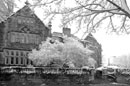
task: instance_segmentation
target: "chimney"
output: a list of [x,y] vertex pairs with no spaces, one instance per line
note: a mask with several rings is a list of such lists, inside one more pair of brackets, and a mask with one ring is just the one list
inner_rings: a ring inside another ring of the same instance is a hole
[[67,35],[69,38],[71,35],[71,29],[69,28],[63,28],[63,35]]
[[49,21],[48,26],[49,32],[49,36],[51,36],[52,25],[51,21]]

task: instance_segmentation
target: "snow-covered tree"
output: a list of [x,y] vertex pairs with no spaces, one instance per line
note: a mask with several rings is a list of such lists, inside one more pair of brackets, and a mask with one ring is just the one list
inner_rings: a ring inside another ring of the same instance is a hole
[[61,57],[61,53],[59,53],[63,50],[62,49],[63,44],[59,42],[58,41],[52,44],[50,41],[52,40],[49,38],[46,40],[48,41],[42,42],[43,43],[39,45],[39,49],[38,50],[34,49],[33,48],[32,53],[29,54],[29,59],[31,59],[35,65],[47,66],[47,65],[51,64],[52,61],[53,63],[53,60],[62,61]]
[[77,40],[70,37],[70,38],[65,37],[64,39],[64,43],[62,43],[58,41],[55,40],[53,43],[49,41],[53,40],[50,38],[46,40],[48,41],[43,42],[40,45],[38,50],[34,49],[29,55],[29,59],[31,59],[34,63],[35,65],[40,66],[54,66],[63,67],[65,65],[71,67],[77,67],[79,68],[85,66],[91,66],[89,61],[92,61],[88,59],[90,58],[93,59],[90,56],[93,52],[87,48],[84,47],[82,43],[81,43]]

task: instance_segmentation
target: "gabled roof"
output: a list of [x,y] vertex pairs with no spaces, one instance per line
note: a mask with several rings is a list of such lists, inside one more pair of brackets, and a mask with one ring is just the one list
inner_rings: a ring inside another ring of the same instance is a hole
[[85,38],[84,41],[90,42],[91,43],[95,43],[99,44],[96,39],[92,34],[93,33],[89,33]]
[[[46,25],[39,19],[38,16],[34,13],[34,11],[31,9],[29,4],[27,4],[16,12],[9,16],[4,22],[8,21],[9,19],[13,17],[16,17],[20,15],[21,16],[25,17],[25,16],[30,17],[30,18],[34,18],[36,20],[36,23],[38,23],[44,26]],[[21,13],[24,14],[24,15],[21,15]],[[24,12],[26,12],[24,13]],[[24,16],[24,15],[26,15]],[[47,29],[49,29],[47,28]],[[25,13],[26,13],[26,14]]]
[[91,34],[93,33],[89,33],[85,38],[84,40],[86,40],[90,37],[95,39],[93,35]]

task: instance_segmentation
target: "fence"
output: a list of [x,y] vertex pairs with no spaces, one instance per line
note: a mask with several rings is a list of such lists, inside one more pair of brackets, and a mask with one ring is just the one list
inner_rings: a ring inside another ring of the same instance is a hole
[[85,74],[92,73],[90,72],[94,69],[89,69],[75,68],[64,68],[50,67],[1,67],[0,70],[1,73],[24,73],[28,74],[32,73],[47,74]]
[[49,67],[1,67],[0,70],[0,75],[1,75],[0,77],[3,78],[2,76],[9,75],[7,76],[8,78],[10,74],[10,76],[12,75],[16,75],[20,77],[23,76],[26,78],[29,78],[30,76],[33,77],[37,76],[42,78],[46,83],[46,80],[51,80],[59,82],[60,81],[61,83],[65,81],[70,81],[66,83],[68,83],[72,82],[79,83],[87,83],[91,80],[94,80],[94,69],[90,69],[74,68],[65,68]]

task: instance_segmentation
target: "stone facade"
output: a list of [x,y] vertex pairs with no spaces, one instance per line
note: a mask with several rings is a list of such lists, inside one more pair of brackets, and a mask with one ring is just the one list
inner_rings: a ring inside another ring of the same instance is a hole
[[71,29],[69,28],[63,28],[62,31],[62,33],[58,32],[53,32],[52,35],[52,39],[57,40],[61,42],[63,42],[64,38],[63,40],[64,36],[68,37],[72,37],[79,40],[78,37],[77,37],[72,34],[71,33]]
[[101,43],[100,45],[91,33],[90,32],[82,42],[86,48],[86,46],[95,53],[92,54],[92,59],[93,57],[96,61],[98,63],[94,66],[97,67],[101,66],[102,54],[102,48]]
[[72,34],[71,33],[71,29],[69,28],[63,28],[62,33],[57,32],[53,32],[52,37],[54,40],[60,40],[58,41],[63,42],[64,38],[63,40],[63,36],[72,37],[78,40],[82,43],[83,43],[84,47],[86,47],[86,46],[95,53],[92,54],[92,58],[94,58],[97,63],[95,66],[96,67],[102,66],[101,65],[102,53],[102,49],[101,44],[98,43],[98,42],[91,33],[88,34],[84,40],[81,40],[77,38],[77,37]]
[[32,63],[28,58],[28,54],[33,48],[37,48],[41,41],[45,41],[46,39],[50,34],[49,35],[49,30],[43,23],[34,13],[29,6],[29,4],[26,4],[23,8],[19,10],[15,13],[9,17],[8,18],[6,21],[0,23],[0,64],[9,65],[28,65]]

